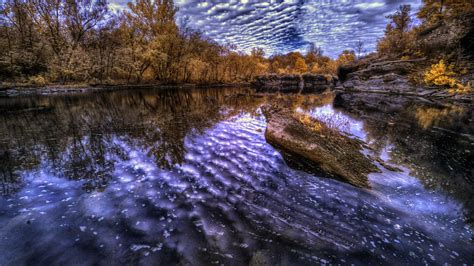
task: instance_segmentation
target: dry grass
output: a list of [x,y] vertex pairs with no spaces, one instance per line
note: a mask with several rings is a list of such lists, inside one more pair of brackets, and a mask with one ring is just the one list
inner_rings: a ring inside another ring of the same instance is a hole
[[315,118],[308,114],[302,113],[297,113],[296,118],[304,125],[310,128],[314,131],[321,134],[326,135],[330,134],[331,135],[338,134],[349,131],[349,121],[340,114],[320,115],[316,118]]

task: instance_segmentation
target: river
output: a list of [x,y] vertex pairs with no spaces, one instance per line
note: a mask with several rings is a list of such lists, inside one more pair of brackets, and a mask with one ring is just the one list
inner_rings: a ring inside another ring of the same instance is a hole
[[[258,95],[248,88],[173,89],[153,89],[47,96],[0,98],[0,265],[122,264],[169,265],[248,265],[381,264],[400,265],[407,264],[474,264],[473,228],[474,198],[474,112],[472,106],[459,104],[441,104],[419,99],[377,95],[298,95]],[[400,170],[369,174],[371,189],[361,189],[339,181],[320,177],[293,161],[265,141],[266,122],[260,110],[260,105],[288,97],[296,110],[324,120],[336,121],[340,130],[367,143],[368,151]]]

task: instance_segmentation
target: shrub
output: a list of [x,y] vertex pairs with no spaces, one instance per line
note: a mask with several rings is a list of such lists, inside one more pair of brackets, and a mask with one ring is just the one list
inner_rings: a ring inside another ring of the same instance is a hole
[[30,80],[28,80],[31,85],[38,86],[46,86],[48,82],[47,81],[43,76],[39,75],[35,76],[33,76],[28,79]]
[[466,93],[471,91],[471,84],[464,85],[457,79],[457,75],[454,69],[454,65],[452,64],[447,65],[442,58],[437,64],[433,64],[430,68],[425,71],[424,76],[424,80],[427,85],[431,85],[440,86],[444,87],[449,88],[449,92],[454,93]]

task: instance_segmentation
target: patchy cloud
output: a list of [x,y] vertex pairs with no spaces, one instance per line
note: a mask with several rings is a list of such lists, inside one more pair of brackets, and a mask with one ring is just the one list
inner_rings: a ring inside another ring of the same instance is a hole
[[[371,51],[375,49],[377,39],[382,36],[387,22],[385,16],[393,12],[402,4],[411,4],[415,11],[420,4],[420,0],[377,0],[373,1],[363,0],[274,0],[265,2],[253,0],[208,1],[196,0],[175,0],[176,5],[180,8],[178,17],[189,17],[190,26],[203,32],[212,39],[222,43],[232,43],[237,45],[239,49],[248,51],[253,47],[263,47],[267,54],[284,53],[295,50],[304,51],[311,42],[323,48],[325,54],[335,57],[344,49],[353,49],[356,41],[360,40],[364,42],[366,51]],[[110,0],[111,4],[124,5],[126,1],[122,0]]]

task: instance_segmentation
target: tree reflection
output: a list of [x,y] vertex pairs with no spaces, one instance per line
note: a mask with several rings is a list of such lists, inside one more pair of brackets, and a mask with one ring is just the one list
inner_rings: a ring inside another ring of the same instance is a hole
[[443,122],[447,122],[453,124],[455,119],[463,115],[466,111],[466,107],[458,105],[446,105],[448,106],[436,107],[425,107],[427,106],[420,107],[416,107],[414,112],[420,126],[424,129],[429,128],[433,126],[437,126]]
[[[431,189],[440,189],[463,202],[467,212],[466,217],[472,221],[474,214],[474,201],[472,197],[474,193],[473,180],[474,159],[470,136],[474,135],[474,125],[471,120],[474,114],[473,109],[462,105],[457,105],[423,102],[407,99],[401,102],[387,96],[380,95],[376,97],[361,95],[352,95],[350,101],[341,101],[341,96],[337,96],[336,105],[351,114],[356,118],[364,121],[364,128],[367,133],[367,141],[376,152],[381,153],[389,145],[391,152],[391,159],[394,163],[404,165],[411,170],[411,174],[419,178],[425,187]],[[349,99],[347,95],[343,98]]]
[[1,108],[9,111],[0,113],[0,157],[2,161],[0,168],[0,181],[2,185],[2,194],[9,194],[18,190],[22,184],[20,175],[24,171],[46,167],[59,177],[84,181],[83,188],[88,191],[104,189],[110,181],[117,162],[128,160],[129,146],[146,151],[158,167],[168,169],[183,162],[186,153],[185,140],[188,136],[200,134],[217,122],[242,112],[255,112],[263,99],[253,97],[248,89],[221,89],[216,89],[125,91],[118,92],[62,97],[14,98],[0,103]]

